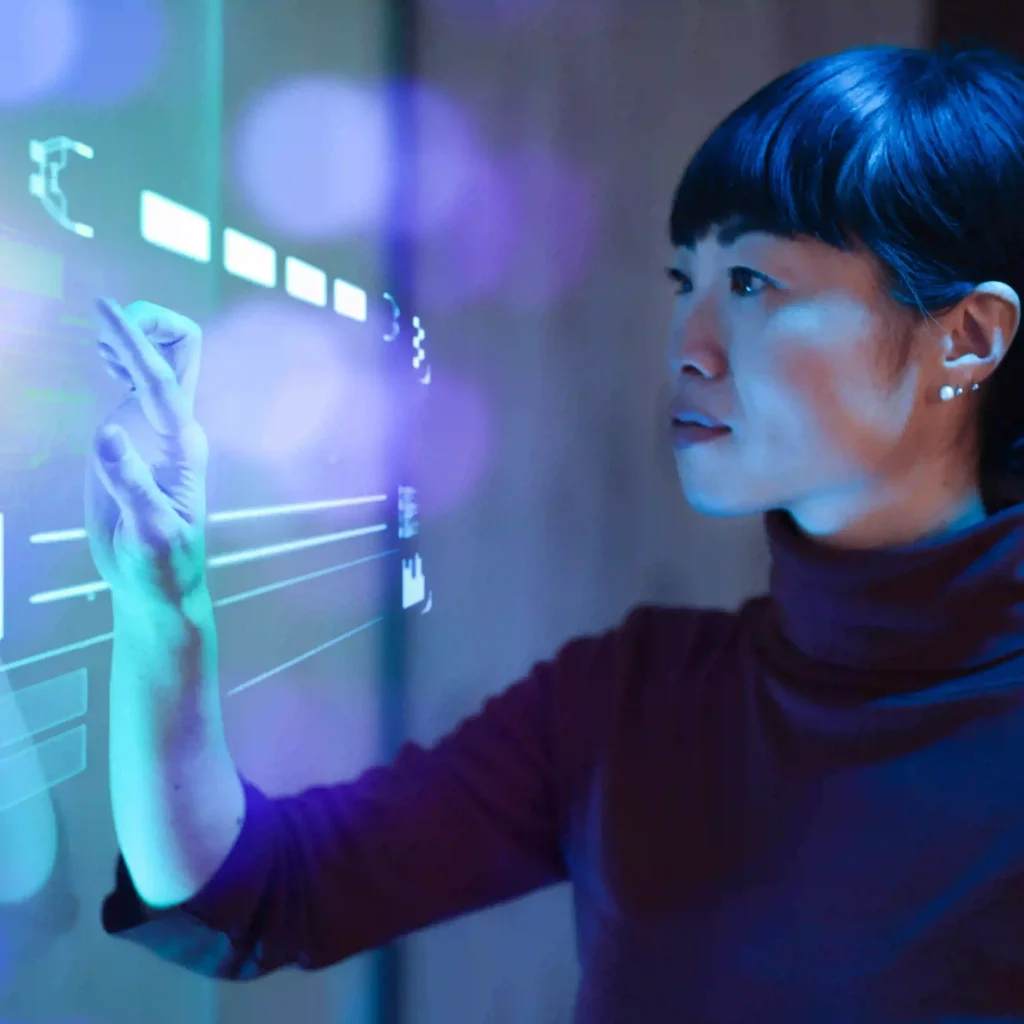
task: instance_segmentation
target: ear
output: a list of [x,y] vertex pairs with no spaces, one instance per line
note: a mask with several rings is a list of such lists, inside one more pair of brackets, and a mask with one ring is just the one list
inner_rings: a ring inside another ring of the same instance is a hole
[[1002,282],[985,282],[959,303],[951,318],[947,322],[948,330],[945,342],[944,368],[960,385],[981,383],[994,371],[1005,355],[1018,330],[1021,318],[1021,300],[1014,289]]

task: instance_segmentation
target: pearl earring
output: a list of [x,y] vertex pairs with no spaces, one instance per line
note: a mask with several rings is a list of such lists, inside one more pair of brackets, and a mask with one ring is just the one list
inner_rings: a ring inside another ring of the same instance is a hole
[[[944,385],[939,392],[940,400],[946,402],[963,394],[963,389],[959,387],[954,388],[952,385]],[[979,384],[975,381],[971,386],[971,391],[976,392],[979,388]]]

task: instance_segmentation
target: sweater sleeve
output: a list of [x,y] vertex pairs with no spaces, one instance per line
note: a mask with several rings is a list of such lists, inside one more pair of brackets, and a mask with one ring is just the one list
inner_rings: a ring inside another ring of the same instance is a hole
[[125,938],[204,976],[251,980],[285,966],[319,969],[443,920],[515,898],[567,878],[562,839],[566,814],[564,778],[575,770],[578,735],[581,697],[593,682],[589,667],[599,655],[595,640],[572,640],[554,660],[537,665],[528,676],[490,700],[431,749],[407,742],[388,766],[373,768],[349,783],[310,789],[292,797],[270,799],[244,778],[246,809],[242,830],[227,858],[203,890],[185,904],[164,911],[147,908],[138,895],[122,858],[117,864],[115,889],[103,903],[102,921],[105,932]]

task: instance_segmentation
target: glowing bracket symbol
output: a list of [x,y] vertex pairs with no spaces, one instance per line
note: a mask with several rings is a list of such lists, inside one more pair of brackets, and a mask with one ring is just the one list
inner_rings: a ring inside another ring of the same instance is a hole
[[94,154],[92,147],[63,136],[57,136],[44,141],[31,140],[29,144],[29,156],[38,166],[38,171],[29,176],[29,193],[39,199],[46,210],[62,227],[82,237],[91,238],[95,235],[93,226],[69,219],[67,198],[60,186],[59,175],[67,167],[69,151],[86,159],[93,160]]
[[400,321],[401,311],[396,301],[390,293],[385,292],[383,296],[391,306],[392,314],[392,323],[390,332],[382,337],[385,342],[390,342],[396,339],[400,331]]
[[[413,340],[413,345],[416,353],[413,359],[413,368],[418,370],[426,358],[426,353],[421,344],[425,339],[426,334],[419,317],[414,315],[413,320],[413,325],[416,330]],[[431,369],[429,363],[423,376],[418,378],[421,383],[426,385],[431,382]]]

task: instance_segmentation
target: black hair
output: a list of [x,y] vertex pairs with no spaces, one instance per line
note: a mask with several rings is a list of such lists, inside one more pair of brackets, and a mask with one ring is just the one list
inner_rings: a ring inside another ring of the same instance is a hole
[[[891,296],[902,306],[931,316],[952,308],[983,281],[1003,281],[1024,297],[1024,67],[1012,57],[991,50],[943,48],[935,51],[884,46],[856,49],[806,63],[769,83],[725,119],[693,157],[676,191],[669,223],[672,245],[692,245],[711,231],[764,231],[783,237],[809,236],[841,249],[867,249],[881,265]],[[981,393],[980,472],[989,505],[1024,499],[1024,341],[1014,344]]]

